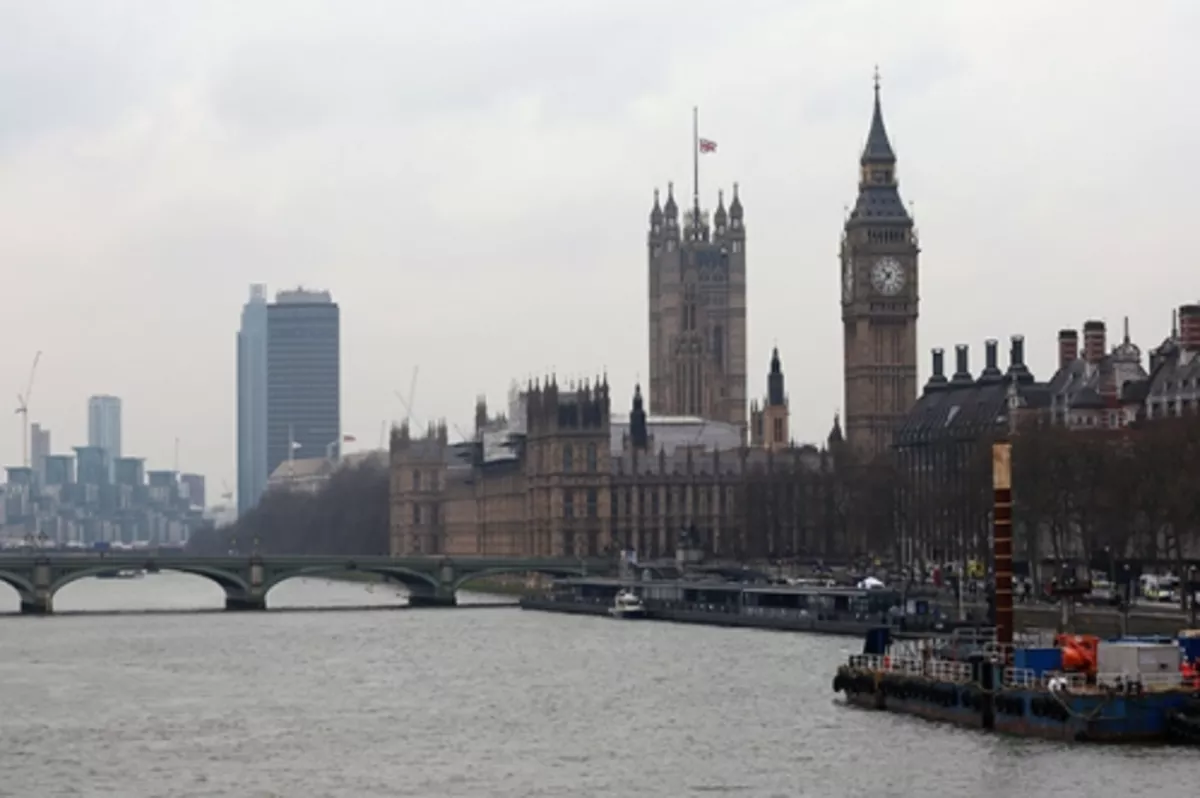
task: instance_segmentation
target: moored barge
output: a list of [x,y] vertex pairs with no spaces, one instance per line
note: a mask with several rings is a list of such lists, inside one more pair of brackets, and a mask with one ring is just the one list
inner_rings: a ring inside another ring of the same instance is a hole
[[556,580],[547,591],[522,597],[523,609],[607,616],[618,594],[631,593],[641,599],[647,619],[682,623],[859,636],[880,625],[888,625],[895,634],[943,627],[947,624],[935,602],[926,597],[910,597],[891,589],[722,581],[714,579],[653,579],[585,577]]
[[1124,641],[1098,642],[1097,661],[1081,670],[1072,670],[1067,648],[1021,646],[1006,650],[990,641],[979,646],[964,638],[933,638],[887,643],[887,629],[868,635],[867,653],[854,656],[838,670],[833,686],[851,705],[912,715],[971,728],[1021,736],[1073,741],[1120,742],[1178,741],[1200,743],[1200,688],[1188,663],[1200,657],[1189,637],[1167,642]]
[[838,669],[832,685],[850,704],[1021,736],[1074,741],[1115,742],[1166,741],[1200,743],[1200,632],[1183,632],[1177,639],[1101,641],[1093,636],[1058,634],[1051,644],[1014,640],[1011,583],[1011,448],[1002,441],[993,447],[994,513],[995,630],[969,636],[963,634],[893,642],[888,628],[880,628],[867,633],[863,651]]

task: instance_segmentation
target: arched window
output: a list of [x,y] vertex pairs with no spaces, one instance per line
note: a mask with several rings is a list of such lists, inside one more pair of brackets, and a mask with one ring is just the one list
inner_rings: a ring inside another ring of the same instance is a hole
[[573,466],[573,452],[572,447],[569,443],[563,446],[563,471],[567,473],[571,473]]
[[588,443],[586,452],[587,464],[587,471],[593,473],[597,471],[598,463],[597,448],[595,443]]

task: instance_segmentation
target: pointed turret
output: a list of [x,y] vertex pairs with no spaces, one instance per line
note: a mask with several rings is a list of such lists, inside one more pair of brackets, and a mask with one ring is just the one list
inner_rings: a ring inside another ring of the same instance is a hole
[[663,211],[660,205],[659,198],[659,189],[654,189],[654,200],[651,212],[650,211],[649,222],[652,228],[655,229],[663,223]]
[[668,194],[666,202],[663,208],[663,211],[666,222],[670,225],[677,224],[678,218],[678,208],[673,193],[673,183],[668,182]]
[[641,391],[640,384],[636,384],[630,416],[630,422],[629,433],[631,446],[637,450],[645,450],[648,446],[649,441],[647,419]]
[[887,133],[881,109],[880,90],[880,78],[877,68],[874,79],[874,103],[872,119],[867,139],[860,162],[864,167],[870,164],[887,165],[894,165],[896,161]]
[[827,439],[827,443],[831,449],[843,443],[844,437],[840,421],[840,415],[835,413],[833,424]]
[[727,223],[728,218],[723,199],[723,190],[718,190],[718,205],[713,216],[713,221],[717,234],[722,234]]
[[847,229],[856,225],[896,224],[911,225],[912,220],[899,194],[895,168],[896,158],[886,131],[881,106],[879,76],[876,71],[874,87],[874,103],[871,123],[860,161],[860,180],[858,198],[847,222]]
[[734,227],[740,227],[740,223],[743,219],[743,207],[739,196],[738,183],[733,183],[732,200],[729,209],[729,217],[731,221],[735,222]]
[[772,353],[768,378],[768,391],[767,404],[772,407],[786,404],[784,388],[784,376],[782,372],[778,348],[776,346]]

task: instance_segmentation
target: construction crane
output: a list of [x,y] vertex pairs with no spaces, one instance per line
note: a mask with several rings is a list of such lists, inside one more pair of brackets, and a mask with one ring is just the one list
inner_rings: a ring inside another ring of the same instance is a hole
[[221,495],[221,498],[226,501],[231,501],[233,497],[233,492],[227,480],[222,480],[223,491]]
[[405,411],[405,418],[404,423],[411,427],[413,403],[414,403],[419,371],[419,366],[414,366],[407,400],[398,390],[394,392],[397,398],[403,406]]
[[29,454],[29,428],[28,411],[38,364],[40,360],[41,353],[40,349],[35,355],[30,371],[26,389],[23,394],[17,394],[18,405],[14,412],[22,417],[22,433],[23,455],[22,462],[25,467],[30,467]]

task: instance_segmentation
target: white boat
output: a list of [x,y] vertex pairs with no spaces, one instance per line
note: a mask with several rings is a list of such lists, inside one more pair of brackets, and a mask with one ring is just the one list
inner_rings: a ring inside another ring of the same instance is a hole
[[646,617],[646,609],[641,599],[634,592],[627,590],[622,590],[616,595],[613,606],[609,609],[609,613],[615,618],[636,619]]

